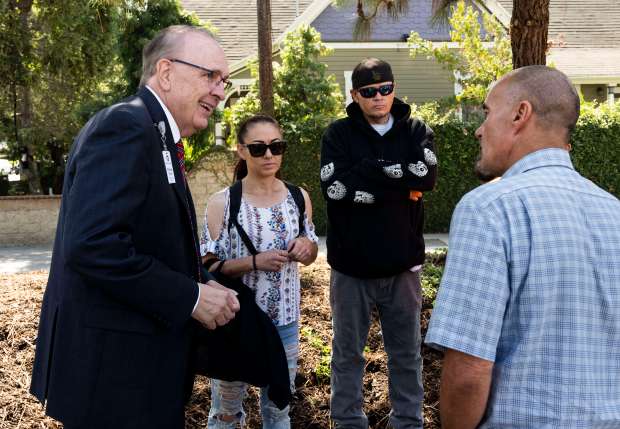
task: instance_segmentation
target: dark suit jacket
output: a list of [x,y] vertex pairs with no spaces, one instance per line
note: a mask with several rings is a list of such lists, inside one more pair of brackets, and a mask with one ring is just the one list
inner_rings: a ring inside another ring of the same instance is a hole
[[[200,265],[195,215],[191,197],[182,180],[170,127],[158,102],[148,89],[142,88],[138,94],[101,111],[88,121],[77,137],[70,152],[64,180],[62,199],[49,279],[42,307],[32,379],[31,392],[41,401],[47,401],[47,414],[69,425],[89,428],[184,428],[184,404],[194,380],[189,369],[189,354],[191,342],[191,313],[197,298]],[[164,166],[160,133],[154,125],[160,121],[166,122],[166,143],[172,159],[177,184],[169,185]]]
[[215,276],[221,284],[236,291],[241,309],[229,323],[214,330],[198,329],[195,338],[197,343],[193,354],[193,368],[196,373],[227,381],[241,381],[259,387],[268,387],[268,397],[282,410],[291,402],[292,396],[286,353],[276,327],[267,314],[263,312],[257,304],[254,292],[239,279],[230,278],[220,274]]

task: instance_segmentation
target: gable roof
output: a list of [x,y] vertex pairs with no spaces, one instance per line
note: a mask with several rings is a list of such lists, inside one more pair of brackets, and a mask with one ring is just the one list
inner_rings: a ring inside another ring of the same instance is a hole
[[[234,64],[251,55],[255,55],[258,49],[257,34],[257,5],[256,0],[180,0],[183,8],[196,14],[200,19],[205,21],[209,20],[218,30],[217,35],[224,50],[230,64]],[[271,0],[272,28],[272,38],[275,42],[289,27],[296,17],[304,12],[313,1],[309,0]]]

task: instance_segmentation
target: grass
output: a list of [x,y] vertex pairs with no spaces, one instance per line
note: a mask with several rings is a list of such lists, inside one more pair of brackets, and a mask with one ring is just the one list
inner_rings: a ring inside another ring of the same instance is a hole
[[322,384],[329,384],[331,375],[330,364],[331,346],[323,341],[319,335],[310,328],[302,327],[301,330],[301,336],[315,351],[319,353],[320,358],[318,363],[313,370],[318,382]]

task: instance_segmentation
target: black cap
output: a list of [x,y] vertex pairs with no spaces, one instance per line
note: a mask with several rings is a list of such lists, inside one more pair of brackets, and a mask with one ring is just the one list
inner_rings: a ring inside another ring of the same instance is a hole
[[391,67],[387,62],[374,58],[366,58],[356,66],[352,73],[352,81],[353,89],[357,89],[369,85],[382,82],[394,82],[394,78],[392,72]]

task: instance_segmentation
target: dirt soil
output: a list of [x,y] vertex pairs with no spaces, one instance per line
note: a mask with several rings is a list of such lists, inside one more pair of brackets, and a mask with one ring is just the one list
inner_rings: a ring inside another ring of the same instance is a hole
[[[41,405],[28,393],[41,300],[47,279],[47,271],[12,275],[0,275],[0,429],[25,429],[62,428],[60,424],[45,416]],[[324,259],[302,270],[302,330],[299,369],[296,381],[296,391],[291,413],[292,427],[308,429],[330,428],[329,415],[329,348],[331,340],[331,328],[329,304],[329,268]],[[387,368],[379,326],[375,318],[371,328],[365,355],[367,360],[364,382],[364,408],[373,429],[386,429],[390,409],[388,395]],[[425,399],[424,406],[425,429],[436,429],[440,428],[438,403],[439,397],[440,353],[423,346]],[[207,415],[209,407],[209,384],[206,378],[198,377],[194,389],[194,394],[187,410],[186,429],[206,428]],[[248,428],[260,428],[257,389],[251,389],[245,401]],[[431,310],[432,299],[425,297],[422,315],[422,329],[425,334]]]

